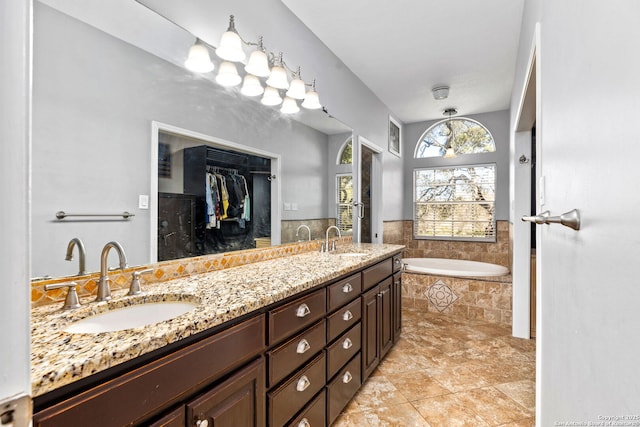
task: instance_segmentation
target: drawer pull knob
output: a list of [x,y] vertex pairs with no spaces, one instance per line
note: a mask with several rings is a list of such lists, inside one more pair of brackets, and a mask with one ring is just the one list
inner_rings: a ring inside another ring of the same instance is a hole
[[306,375],[304,375],[298,380],[297,384],[296,389],[298,392],[302,392],[306,390],[310,385],[310,382]]
[[345,338],[342,345],[343,349],[347,350],[347,349],[351,348],[353,344],[350,338]]
[[298,423],[297,427],[311,427],[311,425],[307,419],[305,418],[304,418]]
[[197,427],[208,427],[209,425],[209,421],[206,419],[199,419],[201,420],[197,420],[195,424],[196,426]]
[[299,354],[303,354],[308,351],[311,347],[309,343],[306,339],[303,339],[298,343],[296,352]]
[[347,384],[348,383],[353,379],[352,374],[348,371],[343,375],[342,379],[343,383]]
[[348,321],[352,319],[353,317],[353,315],[351,311],[350,310],[346,310],[343,314],[343,316],[342,317],[344,321]]
[[353,287],[350,283],[346,283],[342,288],[343,293],[349,293],[353,291]]
[[296,312],[296,316],[300,318],[302,318],[306,316],[311,313],[311,311],[308,306],[307,304],[303,303],[297,308]]

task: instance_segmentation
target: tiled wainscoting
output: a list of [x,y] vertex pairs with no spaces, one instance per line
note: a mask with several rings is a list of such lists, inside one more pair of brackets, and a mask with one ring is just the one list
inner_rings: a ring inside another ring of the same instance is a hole
[[[311,232],[311,240],[324,240],[326,235],[326,231],[329,226],[336,225],[336,218],[322,218],[318,219],[296,220],[281,220],[281,243],[289,243],[301,241],[308,239],[308,233],[306,229],[301,229],[298,236],[296,236],[296,230],[301,225],[305,225],[309,227]],[[335,230],[331,230],[331,239],[335,236]]]
[[[441,276],[413,273],[403,273],[403,306],[433,313],[443,313],[465,319],[477,319],[508,326],[512,324],[512,280],[510,275],[501,277],[483,278],[468,278]],[[420,258],[425,257],[469,260],[493,263],[510,268],[510,234],[508,221],[497,221],[497,239],[496,243],[478,242],[465,242],[413,239],[413,221],[390,221],[384,223],[384,243],[400,244],[406,247],[403,253],[403,258]]]

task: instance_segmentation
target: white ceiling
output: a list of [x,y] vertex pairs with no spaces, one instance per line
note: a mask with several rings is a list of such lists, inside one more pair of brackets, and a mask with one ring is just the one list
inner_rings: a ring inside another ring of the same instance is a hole
[[[524,0],[397,0],[393,1],[345,0],[281,0],[284,4],[340,58],[389,108],[402,121],[407,123],[440,118],[445,107],[456,107],[460,113],[465,115],[509,109]],[[449,99],[435,102],[431,93],[432,86],[445,84],[451,87]]]

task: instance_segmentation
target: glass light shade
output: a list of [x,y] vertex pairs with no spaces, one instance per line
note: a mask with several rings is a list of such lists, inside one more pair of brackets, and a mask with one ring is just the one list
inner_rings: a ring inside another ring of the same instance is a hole
[[285,114],[293,114],[299,112],[300,110],[295,100],[296,99],[291,98],[287,96],[284,100],[281,108],[280,111]]
[[219,46],[215,51],[217,56],[227,61],[238,62],[245,59],[246,55],[242,48],[242,42],[238,34],[232,31],[227,31],[223,33]]
[[304,100],[301,105],[305,108],[308,109],[319,109],[322,107],[319,101],[319,97],[318,93],[314,90],[312,90],[307,92],[305,97]]
[[277,89],[288,89],[289,85],[287,78],[287,74],[284,68],[279,66],[272,67],[270,75],[266,82],[270,86]]
[[283,101],[279,94],[278,90],[269,86],[264,89],[264,94],[260,102],[265,105],[272,106],[278,105]]
[[300,79],[293,79],[286,94],[288,97],[296,99],[304,99],[306,90],[305,83]]
[[227,61],[223,61],[220,65],[219,71],[216,77],[216,82],[223,86],[230,87],[238,85],[242,79],[238,74],[235,64]]
[[256,76],[251,74],[247,74],[244,78],[242,87],[241,88],[241,93],[247,96],[257,96],[263,94],[264,89],[261,85],[259,80]]
[[245,71],[255,76],[262,77],[267,77],[271,72],[268,65],[268,59],[266,53],[260,50],[256,50],[251,53],[248,63],[245,67]]
[[448,147],[450,148],[447,148],[445,153],[444,158],[455,158],[456,156],[456,155],[453,148],[452,147]]
[[191,46],[189,50],[188,57],[184,64],[187,69],[194,72],[203,73],[209,72],[214,69],[214,65],[211,60],[209,54],[207,47],[198,42]]

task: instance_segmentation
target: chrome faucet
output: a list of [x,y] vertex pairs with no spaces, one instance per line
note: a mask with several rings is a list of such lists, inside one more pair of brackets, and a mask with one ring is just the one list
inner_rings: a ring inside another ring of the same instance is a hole
[[67,249],[66,254],[65,260],[70,261],[73,259],[73,249],[76,245],[78,248],[79,270],[78,275],[82,275],[86,274],[86,251],[83,243],[80,238],[75,237],[69,241]]
[[306,228],[308,232],[308,241],[311,241],[311,231],[309,227],[307,225],[303,224],[301,225],[299,225],[296,231],[296,237],[298,237],[300,229],[302,228]]
[[124,250],[120,244],[114,240],[106,244],[102,250],[100,262],[100,275],[97,292],[96,302],[111,300],[111,294],[108,275],[107,261],[109,252],[111,248],[115,249],[119,256],[119,269],[125,269],[127,265],[127,259]]
[[[328,252],[336,249],[336,243],[334,239],[333,244],[332,248],[331,246],[330,248],[329,241],[329,233],[331,229],[335,229],[337,232],[339,238],[341,238],[341,234],[340,229],[336,226],[332,225],[327,228],[326,233],[326,237],[324,247],[324,251]],[[321,250],[322,252],[322,247]]]

